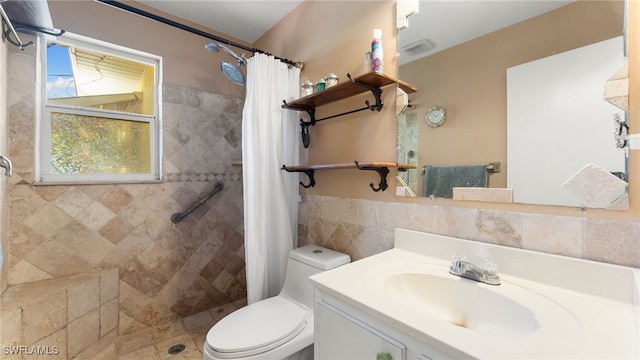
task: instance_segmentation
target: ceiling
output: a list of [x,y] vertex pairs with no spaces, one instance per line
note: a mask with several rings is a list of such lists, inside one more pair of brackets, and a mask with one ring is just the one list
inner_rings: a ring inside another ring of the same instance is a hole
[[[507,26],[567,4],[574,0],[420,0],[419,13],[409,17],[409,27],[401,31],[399,44],[400,64],[406,63]],[[261,36],[305,0],[136,0],[141,3],[252,44]],[[403,50],[426,39],[435,45],[434,49],[413,54],[408,53]]]
[[137,2],[179,17],[246,42],[252,44],[260,37],[302,2],[302,0],[180,0],[137,0]]
[[[407,63],[417,59],[446,49],[532,17],[539,15],[572,2],[572,0],[433,0],[419,0],[419,12],[409,17],[409,27],[404,29],[400,30],[399,51],[399,64]],[[431,46],[435,45],[434,49],[428,50],[419,46],[431,42]],[[405,50],[417,47],[416,53],[412,54]]]

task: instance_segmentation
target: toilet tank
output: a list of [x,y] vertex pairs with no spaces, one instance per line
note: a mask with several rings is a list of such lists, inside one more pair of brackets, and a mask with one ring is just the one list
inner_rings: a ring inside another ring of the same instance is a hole
[[313,286],[308,277],[324,271],[332,269],[350,262],[349,255],[314,245],[306,245],[290,251],[288,260],[284,286],[279,295],[287,298],[306,306],[311,310],[313,307]]

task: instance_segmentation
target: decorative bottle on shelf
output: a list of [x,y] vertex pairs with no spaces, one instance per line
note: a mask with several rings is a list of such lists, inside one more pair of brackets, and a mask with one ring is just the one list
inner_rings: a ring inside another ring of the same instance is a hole
[[383,60],[383,53],[382,38],[381,40],[382,34],[382,29],[373,29],[373,39],[371,45],[371,70],[377,72],[384,73]]

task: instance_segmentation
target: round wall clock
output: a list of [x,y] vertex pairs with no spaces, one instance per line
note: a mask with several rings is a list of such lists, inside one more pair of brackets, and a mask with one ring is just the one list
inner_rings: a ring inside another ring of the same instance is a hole
[[446,120],[446,113],[444,108],[437,106],[429,109],[426,116],[425,120],[427,125],[431,127],[438,127],[442,125]]

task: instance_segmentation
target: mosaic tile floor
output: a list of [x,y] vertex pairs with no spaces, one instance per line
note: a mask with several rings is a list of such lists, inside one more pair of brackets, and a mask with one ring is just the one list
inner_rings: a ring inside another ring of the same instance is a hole
[[[206,335],[213,324],[245,304],[236,304],[225,305],[198,313],[181,319],[177,319],[139,332],[120,336],[107,348],[92,360],[162,360],[166,359],[177,360],[201,360],[203,347],[206,339]],[[171,347],[178,344],[185,345],[185,349],[179,353],[175,354],[168,353]]]

